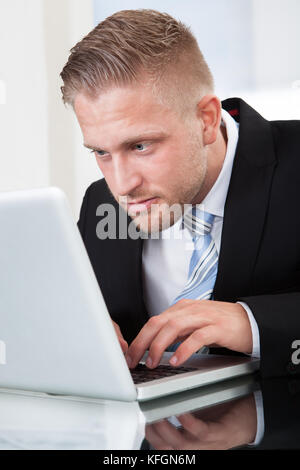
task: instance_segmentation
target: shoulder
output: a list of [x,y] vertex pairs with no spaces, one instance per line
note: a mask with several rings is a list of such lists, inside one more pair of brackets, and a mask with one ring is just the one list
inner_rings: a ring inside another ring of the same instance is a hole
[[104,178],[102,178],[96,181],[95,181],[88,186],[84,195],[82,206],[86,209],[88,208],[94,212],[94,208],[99,206],[101,204],[109,204],[113,205],[117,210],[118,204],[110,191],[106,182]]
[[114,206],[115,210],[118,210],[118,204],[111,193],[104,178],[102,178],[90,184],[86,190],[83,199],[80,211],[79,219],[77,224],[83,238],[84,238],[86,231],[87,226],[92,223],[94,227],[97,213],[97,210],[100,205],[107,204]]
[[102,203],[109,202],[113,203],[114,199],[110,191],[104,178],[102,178],[90,184],[85,193],[85,194],[84,198],[88,198],[90,202],[95,202]]
[[291,120],[287,121],[270,121],[271,127],[275,141],[279,145],[292,146],[296,145],[299,149],[300,137],[300,120]]
[[298,186],[299,182],[300,154],[300,121],[296,120],[291,120],[289,121],[270,121],[271,130],[273,136],[274,148],[278,164],[278,169],[282,170],[284,175],[288,174],[289,182],[291,185],[294,180]]
[[[252,150],[255,149],[257,152],[257,142],[265,143],[270,149],[273,148],[278,161],[284,161],[289,164],[292,161],[299,161],[300,153],[300,120],[267,120],[241,98],[230,98],[222,102],[222,107],[231,114],[240,125],[240,137],[243,141],[247,152],[253,154]],[[251,159],[256,159],[252,154]]]

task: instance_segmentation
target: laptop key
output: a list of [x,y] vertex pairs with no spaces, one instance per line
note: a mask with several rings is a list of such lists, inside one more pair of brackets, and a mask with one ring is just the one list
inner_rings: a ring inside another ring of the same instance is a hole
[[134,383],[141,383],[163,378],[180,374],[197,370],[196,368],[182,366],[177,368],[171,366],[165,365],[159,365],[154,369],[150,369],[143,364],[138,364],[135,369],[131,370],[131,375]]

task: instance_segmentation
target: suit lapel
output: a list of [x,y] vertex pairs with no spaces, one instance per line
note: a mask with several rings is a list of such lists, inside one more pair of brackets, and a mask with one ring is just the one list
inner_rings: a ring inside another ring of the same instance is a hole
[[242,100],[230,99],[223,102],[223,107],[240,122],[239,139],[229,187],[224,210],[224,216],[217,277],[214,290],[214,300],[234,300],[239,296],[252,295],[252,276],[267,214],[269,198],[274,169],[276,162],[270,123],[265,120]]

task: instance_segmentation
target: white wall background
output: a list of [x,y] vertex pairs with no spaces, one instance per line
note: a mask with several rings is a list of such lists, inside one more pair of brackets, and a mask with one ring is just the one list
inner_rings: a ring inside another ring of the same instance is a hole
[[215,78],[217,94],[223,99],[232,96],[239,96],[245,99],[268,119],[300,119],[300,57],[299,53],[300,41],[300,0],[163,0],[111,0],[107,2],[100,0],[94,0],[95,24],[109,15],[121,9],[150,8],[166,12],[190,25],[206,58]]
[[71,204],[75,218],[77,218],[84,190],[89,182],[98,178],[98,170],[94,161],[83,148],[81,134],[71,110],[64,107],[61,99],[59,74],[68,57],[70,48],[93,28],[93,1],[84,0],[0,0],[0,79],[2,86],[0,84],[0,191],[55,185],[61,187],[66,193]]
[[0,190],[19,188],[27,185],[34,186],[47,184],[49,180],[48,140],[46,60],[44,52],[42,9],[42,4],[41,0],[21,1],[15,0],[5,1],[1,0],[0,5],[0,79],[4,82],[6,90],[6,96],[2,96],[0,107]]
[[111,0],[107,3],[102,0],[94,0],[95,18],[96,23],[118,10],[127,9],[150,8],[166,12],[190,26],[211,69],[216,80],[218,91],[227,91],[228,87],[237,88],[242,82],[249,89],[253,84],[252,72],[251,35],[252,24],[250,19],[252,14],[252,0],[166,0],[162,2],[158,0]]
[[190,25],[194,32],[216,78],[217,92],[222,99],[234,95],[243,97],[267,118],[272,119],[300,118],[300,63],[299,56],[300,34],[300,0],[197,0],[127,0],[22,0],[0,0],[0,191],[54,185],[61,187],[67,194],[72,206],[75,218],[77,218],[83,194],[88,184],[101,176],[93,158],[82,146],[82,136],[71,110],[65,109],[61,101],[59,74],[68,57],[69,49],[100,21],[117,10],[135,8],[151,8],[166,11]]

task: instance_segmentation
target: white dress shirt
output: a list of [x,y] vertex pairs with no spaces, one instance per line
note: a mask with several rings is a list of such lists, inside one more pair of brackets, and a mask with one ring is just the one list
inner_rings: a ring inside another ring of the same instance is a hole
[[[174,225],[163,231],[159,239],[148,239],[144,240],[142,261],[143,273],[144,300],[150,316],[158,315],[168,308],[176,297],[182,292],[187,281],[190,261],[194,247],[191,234],[187,228],[181,229],[182,217]],[[239,126],[229,113],[222,109],[222,123],[226,128],[228,142],[226,153],[222,168],[215,183],[201,204],[202,209],[215,216],[211,234],[219,254],[220,249],[225,203],[231,176],[232,168],[239,135]],[[251,327],[253,342],[252,356],[260,357],[260,347],[258,326],[250,308],[244,302],[239,302],[247,312]]]

